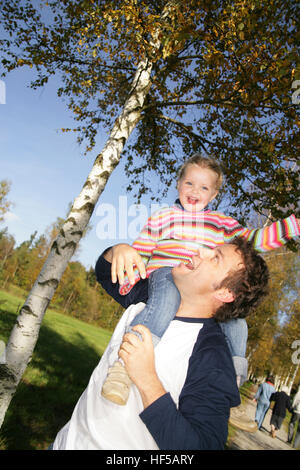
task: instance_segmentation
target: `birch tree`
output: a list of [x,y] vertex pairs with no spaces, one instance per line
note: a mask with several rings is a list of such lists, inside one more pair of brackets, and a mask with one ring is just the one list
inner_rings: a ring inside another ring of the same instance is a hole
[[[105,186],[109,176],[118,163],[125,144],[140,118],[141,113],[147,94],[151,85],[152,58],[158,53],[161,43],[159,36],[162,32],[165,24],[174,19],[178,13],[180,6],[177,2],[170,1],[162,10],[161,14],[156,16],[156,22],[160,21],[160,27],[152,31],[147,53],[139,60],[128,95],[121,114],[117,118],[104,148],[97,158],[79,196],[75,200],[67,219],[63,225],[57,238],[53,244],[49,255],[21,310],[6,347],[6,364],[1,366],[0,403],[0,424],[2,424],[5,414],[17,386],[32,355],[38,336],[41,323],[48,305],[52,298],[64,271],[77,246],[88,223],[96,203]],[[122,16],[130,13],[132,7],[131,2],[127,2],[129,7],[128,12],[120,10],[115,16],[118,22],[118,15]],[[111,19],[110,15],[103,11],[103,17],[106,21],[106,26]]]
[[[148,1],[144,0],[79,0],[25,1],[10,0],[1,2],[0,18],[3,29],[0,40],[1,62],[6,73],[26,65],[37,71],[37,78],[30,84],[34,88],[44,86],[52,75],[59,72],[62,84],[58,91],[59,96],[66,98],[76,120],[79,142],[85,143],[87,152],[95,146],[99,126],[109,130],[107,142],[97,157],[84,185],[52,246],[50,253],[19,315],[8,342],[6,354],[7,363],[0,368],[0,424],[33,351],[43,317],[65,269],[76,248],[109,177],[123,154],[126,158],[126,172],[131,179],[129,186],[150,169],[160,174],[162,185],[168,186],[182,160],[178,153],[188,156],[197,149],[216,154],[222,163],[231,188],[233,214],[246,212],[252,207],[258,210],[294,205],[298,184],[297,178],[291,168],[295,162],[298,127],[297,107],[292,98],[292,84],[297,78],[298,44],[294,36],[296,32],[297,5],[291,0],[287,0],[283,9],[281,1],[233,0]],[[272,212],[277,218],[287,214],[278,210]],[[139,195],[149,188],[140,185]]]

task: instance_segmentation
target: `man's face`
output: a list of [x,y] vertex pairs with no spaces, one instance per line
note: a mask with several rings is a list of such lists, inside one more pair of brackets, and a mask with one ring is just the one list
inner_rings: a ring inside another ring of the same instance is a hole
[[231,272],[235,272],[243,267],[242,255],[236,250],[236,246],[229,244],[225,244],[213,249],[200,248],[198,255],[193,256],[188,264],[181,263],[177,266],[173,268],[172,273],[174,281],[181,294],[192,295],[196,293],[201,294],[207,294],[215,292],[216,288],[227,276]]

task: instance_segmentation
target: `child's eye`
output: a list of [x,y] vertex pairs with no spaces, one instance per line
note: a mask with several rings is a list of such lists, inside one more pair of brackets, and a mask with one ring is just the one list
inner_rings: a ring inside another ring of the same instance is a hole
[[192,183],[188,181],[185,183],[188,185],[192,185]]

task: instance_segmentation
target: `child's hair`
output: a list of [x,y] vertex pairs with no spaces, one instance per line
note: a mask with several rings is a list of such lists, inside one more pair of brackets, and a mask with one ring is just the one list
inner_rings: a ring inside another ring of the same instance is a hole
[[188,165],[195,164],[202,168],[206,168],[212,170],[217,176],[216,188],[219,190],[222,184],[223,180],[223,173],[220,165],[215,159],[202,156],[200,153],[195,153],[183,164],[179,170],[178,175],[178,181],[180,181],[184,176],[186,169]]

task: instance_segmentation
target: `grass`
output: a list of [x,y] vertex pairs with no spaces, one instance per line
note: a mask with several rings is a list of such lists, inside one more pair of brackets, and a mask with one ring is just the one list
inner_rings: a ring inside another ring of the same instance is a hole
[[[32,359],[27,368],[10,405],[0,432],[0,450],[38,450],[47,449],[59,430],[69,420],[75,405],[88,383],[91,374],[98,362],[111,336],[111,332],[83,322],[49,309],[45,316],[41,327],[38,341]],[[17,312],[26,299],[8,292],[0,291],[0,340],[6,341],[15,322]]]
[[[76,403],[87,385],[91,374],[98,362],[111,336],[111,332],[88,324],[48,308],[42,324],[38,341],[32,359],[25,372],[7,412],[4,423],[0,431],[0,450],[40,450],[47,449],[59,430],[69,419]],[[25,299],[20,290],[16,290],[12,293],[0,291],[0,339],[6,342],[13,326],[18,312]],[[246,383],[241,389],[242,402],[251,395],[251,383]],[[233,436],[236,429],[229,426],[229,441]]]

